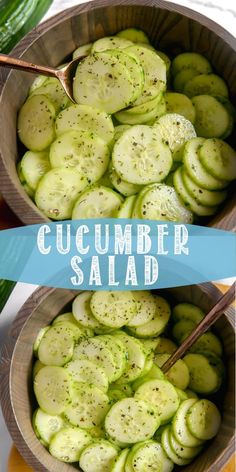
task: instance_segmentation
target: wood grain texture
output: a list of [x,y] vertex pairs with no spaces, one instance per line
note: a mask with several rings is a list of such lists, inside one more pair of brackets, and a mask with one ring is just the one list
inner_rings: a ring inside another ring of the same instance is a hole
[[[3,350],[0,367],[1,399],[2,408],[5,420],[16,446],[26,461],[35,471],[44,472],[69,472],[75,470],[74,466],[61,463],[54,459],[49,454],[36,438],[33,431],[31,423],[32,413],[35,405],[32,390],[31,370],[33,361],[32,346],[40,328],[50,323],[57,314],[65,310],[77,292],[61,289],[39,288],[28,300],[22,308],[17,316]],[[194,463],[184,468],[185,472],[220,472],[232,454],[234,446],[234,398],[235,394],[234,363],[235,334],[234,329],[234,310],[231,306],[222,317],[216,322],[216,330],[224,345],[227,369],[227,379],[223,390],[217,394],[216,400],[223,416],[223,420],[219,434],[210,444],[200,457],[196,459]],[[176,301],[184,301],[198,304],[203,310],[208,311],[221,296],[221,292],[211,284],[206,284],[166,290],[165,292]]]
[[[76,6],[61,13],[41,25],[23,39],[13,54],[22,57],[27,60],[45,65],[56,66],[64,61],[67,56],[79,45],[109,34],[113,34],[122,29],[130,26],[142,28],[149,36],[153,44],[162,49],[172,56],[182,51],[191,50],[204,54],[212,63],[216,71],[224,77],[228,84],[230,89],[232,100],[236,98],[236,40],[220,26],[200,14],[182,6],[160,0],[95,0],[97,1]],[[11,72],[6,82],[7,71],[0,71],[0,88],[2,92],[0,100],[0,126],[2,137],[0,145],[0,187],[5,199],[24,224],[42,223],[47,220],[25,193],[18,180],[15,164],[18,158],[18,150],[16,136],[16,123],[17,111],[25,100],[28,88],[32,82],[33,76],[23,72]],[[232,194],[218,215],[209,221],[208,225],[233,231],[236,227],[236,195]]]

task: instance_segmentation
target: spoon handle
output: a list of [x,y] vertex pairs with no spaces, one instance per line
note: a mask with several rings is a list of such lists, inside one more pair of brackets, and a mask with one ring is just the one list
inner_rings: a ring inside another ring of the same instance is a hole
[[4,54],[0,54],[0,67],[4,67],[23,70],[29,72],[37,74],[40,74],[48,76],[56,77],[57,69],[55,69],[51,67],[35,65],[35,64],[28,62],[25,61],[21,59],[12,57]]
[[216,321],[221,315],[228,306],[234,301],[235,297],[235,286],[236,288],[235,281],[227,292],[223,295],[210,311],[196,327],[192,333],[187,337],[181,345],[171,356],[165,363],[162,367],[162,371],[165,373],[175,364],[196,341],[199,337],[207,331]]

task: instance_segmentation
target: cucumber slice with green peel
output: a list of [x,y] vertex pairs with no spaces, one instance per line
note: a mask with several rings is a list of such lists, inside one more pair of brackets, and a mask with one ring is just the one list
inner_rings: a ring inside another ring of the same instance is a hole
[[68,312],[70,313],[64,313],[57,316],[53,321],[52,325],[54,325],[60,322],[68,321],[74,324],[78,331],[78,333],[81,332],[81,337],[89,338],[94,336],[94,334],[93,330],[89,328],[85,328],[85,327],[78,323],[73,314],[74,313]]
[[162,51],[158,50],[156,50],[156,52],[164,62],[166,66],[167,74],[169,73],[171,65],[171,61],[169,57]]
[[139,445],[140,444],[136,444],[130,449],[129,450],[129,454],[128,454],[125,466],[125,472],[134,472],[134,469],[132,464],[132,460],[134,452],[138,449]]
[[95,319],[92,313],[90,306],[90,301],[92,296],[92,292],[86,291],[85,291],[76,296],[76,297],[73,301],[72,305],[72,309],[73,315],[76,321],[86,328],[95,329],[100,327],[100,323]]
[[108,166],[110,154],[107,144],[100,138],[92,133],[81,130],[76,131],[69,131],[58,137],[51,146],[49,155],[51,166],[54,168],[62,167],[69,168],[75,168],[84,179],[87,180],[88,184],[91,184],[99,180],[105,172]]
[[64,428],[64,421],[62,417],[58,415],[49,415],[39,408],[35,413],[34,418],[34,425],[40,437],[44,442],[44,443],[49,444],[51,441],[54,435],[63,428]]
[[64,368],[60,367],[52,366],[46,366],[40,370],[37,374],[34,379],[34,392],[38,403],[41,409],[46,413],[53,415],[59,415],[64,412],[67,407],[71,401],[71,381],[69,375]]
[[27,151],[24,155],[21,161],[21,168],[26,182],[33,191],[35,191],[37,187],[40,180],[45,173],[49,171],[51,167],[50,165],[48,152],[44,151],[38,152]]
[[189,398],[187,394],[184,390],[180,389],[179,388],[175,386],[176,390],[180,400],[180,402],[187,400]]
[[99,334],[98,339],[102,340],[102,341],[107,348],[109,348],[112,354],[117,368],[120,372],[120,376],[124,373],[126,366],[126,350],[124,345],[121,340],[118,339],[111,335],[100,335]]
[[213,97],[209,95],[199,95],[192,98],[192,102],[195,108],[196,113],[195,128],[198,136],[205,138],[221,138],[228,130],[230,126],[231,122],[231,117],[225,106],[218,101]]
[[176,413],[172,422],[172,432],[177,441],[182,445],[186,447],[197,447],[202,445],[203,441],[197,438],[191,434],[187,426],[187,417],[189,409],[198,401],[195,399],[189,399],[182,402]]
[[159,296],[155,296],[156,310],[155,314],[150,321],[142,325],[135,327],[129,327],[129,330],[136,336],[142,338],[158,336],[164,331],[169,320],[171,313],[170,307],[167,301],[163,298]]
[[44,335],[39,345],[38,352],[38,357],[41,362],[46,365],[51,366],[63,366],[72,359],[75,341],[75,332],[73,328],[73,324],[68,322],[62,322],[50,327]]
[[80,457],[80,466],[84,472],[100,472],[110,472],[115,459],[118,455],[118,449],[108,441],[101,439],[94,442],[86,447],[83,451]]
[[96,319],[102,324],[109,327],[114,328],[119,328],[127,324],[137,313],[137,308],[138,310],[136,299],[131,291],[122,292],[106,291],[93,292],[93,294],[90,303],[91,310]]
[[211,352],[216,355],[218,356],[222,356],[223,351],[222,346],[222,344],[219,338],[214,334],[210,332],[206,332],[208,333],[205,333],[194,343],[190,349],[190,352],[195,353],[207,351]]
[[44,367],[46,366],[42,363],[42,362],[37,359],[35,363],[34,362],[33,371],[33,379],[34,379],[39,371]]
[[155,298],[150,292],[146,291],[138,291],[133,293],[133,296],[136,302],[136,304],[137,310],[135,314],[127,324],[127,326],[132,327],[136,327],[144,324],[150,321],[156,313],[156,302]]
[[176,455],[183,459],[187,459],[186,460],[195,458],[200,452],[201,452],[202,448],[201,446],[197,447],[190,447],[182,446],[176,439],[170,428],[169,433],[169,439],[170,447],[172,448]]
[[110,114],[125,108],[131,104],[135,95],[135,87],[129,72],[127,68],[122,64],[114,56],[104,53],[95,53],[92,55],[88,56],[80,62],[77,68],[73,84],[73,94],[75,99],[78,104],[82,104],[94,106],[100,110],[104,111]]
[[72,314],[72,319],[66,319],[66,317],[60,316],[57,321],[53,325],[53,327],[55,327],[66,330],[69,329],[73,331],[73,337],[75,342],[77,342],[85,338],[86,339],[94,335],[94,333],[78,325],[78,324]]
[[151,354],[155,352],[160,339],[159,337],[155,337],[157,338],[145,339],[141,339],[142,344],[143,344],[145,349],[147,353],[147,355]]
[[114,131],[114,141],[113,139],[114,143],[112,144],[115,144],[124,132],[128,130],[132,126],[128,125],[117,125],[119,126],[115,126]]
[[204,167],[213,177],[223,179],[229,181],[236,179],[236,152],[230,145],[223,141],[219,139],[207,139],[199,151],[200,161]]
[[132,464],[134,472],[142,472],[151,470],[155,470],[157,472],[172,472],[174,465],[167,457],[160,443],[153,441],[147,442],[140,445],[134,452],[132,458]]
[[190,303],[180,303],[174,306],[173,310],[172,312],[174,321],[180,321],[183,319],[189,320],[197,324],[201,322],[205,315],[205,314],[202,309],[195,305]]
[[142,186],[131,183],[124,180],[119,176],[111,163],[109,167],[109,178],[114,188],[123,195],[127,197],[134,195],[136,195],[142,188]]
[[83,176],[74,168],[55,168],[45,174],[40,181],[35,194],[35,201],[38,208],[48,217],[55,220],[62,220],[71,218],[73,206],[78,196],[84,189],[87,185],[87,179]]
[[198,399],[198,395],[193,391],[189,389],[186,389],[185,393],[189,396],[187,397],[190,398]]
[[130,397],[133,396],[133,391],[132,386],[126,383],[122,383],[118,381],[118,383],[116,382],[112,382],[114,383],[110,384],[109,389],[110,393],[112,390],[116,390],[118,389],[123,392],[126,397]]
[[33,82],[29,90],[29,95],[34,92],[37,88],[41,87],[46,80],[47,80],[47,77],[42,75],[40,75],[36,77]]
[[194,404],[189,410],[187,416],[187,424],[192,434],[196,437],[201,440],[209,440],[216,436],[219,430],[221,422],[221,416],[218,409],[215,404],[210,401],[205,399],[201,399]]
[[190,81],[196,76],[200,74],[195,70],[193,69],[183,69],[179,71],[173,79],[173,87],[176,92],[183,93],[185,85]]
[[183,116],[179,114],[175,113],[168,113],[160,117],[154,125],[157,133],[161,138],[169,147],[173,155],[173,159],[177,161],[181,161],[182,154],[181,154],[184,144],[190,140],[196,137],[196,132],[192,123]]
[[225,82],[222,78],[215,74],[202,74],[192,78],[189,82],[187,82],[184,88],[184,94],[191,98],[198,95],[210,95],[215,96],[219,95],[227,98],[229,94],[227,86]]
[[97,426],[101,425],[109,409],[109,397],[101,390],[95,386],[90,384],[78,383],[73,384],[72,403],[68,406],[64,412],[66,419],[74,426],[79,427],[83,429],[88,429]]
[[[189,377],[189,372],[188,368],[182,359],[179,359],[169,370],[166,374],[166,378],[176,387],[179,389],[184,390],[188,387],[190,378]],[[154,362],[160,367],[162,367],[167,360],[168,360],[171,355],[172,354],[156,354]]]
[[147,35],[143,30],[136,28],[128,28],[118,32],[116,36],[120,38],[124,38],[135,43],[145,43],[149,44],[149,40]]
[[163,354],[167,353],[171,354],[177,350],[177,345],[171,340],[167,338],[161,337],[159,338],[158,339],[158,343],[155,349],[155,353],[158,354]]
[[190,463],[192,459],[184,459],[177,455],[173,448],[171,447],[170,440],[170,433],[171,431],[170,426],[167,426],[162,433],[161,438],[161,443],[164,450],[168,458],[175,464],[180,466],[184,466]]
[[50,454],[54,457],[60,461],[68,463],[78,462],[80,458],[82,452],[87,445],[91,443],[92,439],[89,433],[79,428],[71,428],[73,427],[63,429],[56,434],[53,438],[50,444],[49,449]]
[[91,52],[91,48],[92,50],[93,43],[91,42],[78,47],[73,53],[73,59],[76,59],[77,57],[88,56]]
[[120,377],[120,370],[117,366],[115,362],[114,358],[110,350],[106,347],[104,343],[96,337],[90,338],[81,342],[75,347],[73,356],[73,360],[77,360],[86,359],[94,363],[102,368],[105,372],[108,378],[109,382],[112,382],[116,380]]
[[66,108],[69,104],[70,102],[67,95],[66,95],[65,91],[60,82],[57,78],[52,77],[48,77],[42,84],[41,86],[36,88],[31,92],[31,96],[36,95],[43,95],[47,97],[53,105],[55,109],[56,113],[57,113],[62,109]]
[[205,142],[205,138],[194,138],[187,143],[184,148],[183,159],[184,167],[186,171],[189,175],[192,180],[199,186],[208,190],[219,190],[223,189],[227,186],[227,182],[222,179],[217,179],[213,177],[207,172],[203,166],[200,161],[200,154],[201,148]]
[[151,186],[145,186],[138,194],[136,198],[136,200],[133,209],[132,214],[132,218],[135,219],[140,219],[142,218],[141,209],[141,204],[144,194],[148,191]]
[[132,214],[136,199],[136,195],[131,195],[125,199],[117,213],[116,217],[119,218],[132,218]]
[[127,48],[125,52],[129,54],[130,53],[136,57],[139,61],[144,71],[144,84],[143,91],[139,98],[132,105],[140,105],[150,100],[158,95],[165,90],[166,86],[166,66],[164,61],[153,51],[141,46],[134,45]]
[[159,367],[156,365],[154,363],[152,367],[146,375],[139,377],[136,381],[132,383],[132,387],[135,392],[141,385],[151,380],[165,380],[165,377],[163,373]]
[[91,385],[91,384],[98,388],[102,391],[107,392],[108,388],[108,379],[106,374],[104,370],[96,364],[96,365],[92,362],[86,359],[77,359],[66,364],[65,368],[69,373],[72,381],[75,382],[85,383]]
[[54,125],[55,113],[55,108],[49,99],[43,95],[33,95],[28,98],[21,108],[18,117],[17,127],[18,129],[18,135],[23,144],[32,151],[41,151],[46,149],[52,142],[55,136]]
[[111,117],[105,112],[98,110],[91,106],[85,105],[73,105],[60,112],[56,119],[55,125],[55,129],[57,136],[59,136],[67,132],[72,130],[76,130],[80,131],[81,129],[90,133],[97,135],[102,139],[108,144],[113,140],[114,134],[114,128]]
[[199,73],[200,74],[208,74],[212,72],[212,68],[211,65],[207,59],[202,55],[197,53],[191,52],[187,52],[179,54],[175,57],[172,63],[172,73],[174,76],[181,71],[186,70],[192,69]]
[[125,468],[126,460],[130,450],[127,448],[123,450],[122,450],[116,458],[111,468],[111,471],[109,472],[125,472]]
[[33,345],[33,351],[35,356],[38,357],[38,352],[39,346],[41,342],[41,341],[46,333],[50,328],[50,326],[46,326],[46,327],[41,328],[37,335],[36,339]]
[[184,169],[182,171],[182,175],[183,183],[191,197],[195,199],[198,204],[205,206],[216,206],[221,204],[227,197],[227,192],[225,191],[216,191],[204,189],[200,187],[192,180]]
[[158,138],[154,129],[145,125],[137,125],[126,131],[115,144],[112,156],[112,163],[118,175],[124,180],[133,184],[144,185],[163,180],[168,174],[172,165],[172,157],[169,148]]
[[190,378],[189,388],[198,394],[202,394],[206,395],[211,394],[215,392],[219,389],[222,382],[223,377],[220,373],[216,365],[212,365],[209,360],[205,355],[193,353],[188,353],[184,358],[184,362],[186,363],[189,370]]
[[105,432],[102,426],[94,426],[93,428],[89,429],[89,434],[95,439],[100,439],[104,438],[105,440]]
[[150,380],[144,383],[136,390],[135,394],[135,398],[147,401],[149,403],[155,408],[157,414],[160,420],[161,424],[169,422],[176,412],[179,406],[180,401],[177,393],[173,385],[169,381],[165,380]]
[[151,220],[174,221],[178,221],[186,223],[193,223],[193,213],[188,209],[183,204],[174,188],[165,184],[156,184],[146,191],[141,201],[140,206],[140,210],[141,218]]
[[117,389],[108,390],[107,395],[108,393],[110,404],[111,405],[115,404],[116,402],[122,399],[127,397],[127,396],[121,389],[117,388]]
[[219,383],[221,386],[223,379],[224,381],[225,373],[225,368],[222,359],[217,355],[211,351],[207,351],[206,349],[203,351],[202,351],[198,353],[201,354],[205,357],[206,357],[211,367],[212,367],[217,371],[219,378]]
[[188,319],[183,319],[179,321],[173,326],[172,332],[173,338],[177,340],[178,344],[179,343],[184,339],[193,331],[197,324],[197,323],[192,320]]
[[146,440],[151,438],[160,424],[155,408],[148,402],[135,398],[125,398],[113,405],[107,415],[105,421],[105,427],[106,431],[111,438],[127,445]]
[[[156,110],[161,101],[163,97],[163,94],[159,94],[151,100],[144,103],[140,105],[130,107],[124,111],[128,114],[126,115],[135,115],[142,114],[140,115],[146,114],[153,111],[154,110]],[[119,113],[116,114],[119,116]]]
[[92,49],[91,53],[98,52],[102,52],[113,49],[120,49],[122,50],[127,48],[132,45],[132,41],[128,39],[123,37],[113,36],[109,36],[99,39],[93,43]]
[[194,124],[195,120],[196,114],[194,107],[190,99],[185,95],[180,93],[168,92],[164,94],[166,105],[166,109],[167,113],[173,113],[184,116],[187,120]]
[[102,218],[111,218],[115,216],[121,205],[123,201],[121,195],[109,188],[102,186],[94,186],[94,187],[85,191],[81,195],[75,203],[72,214],[72,219]]
[[126,334],[122,332],[115,335],[121,340],[125,347],[127,354],[127,360],[125,370],[122,376],[118,380],[117,384],[128,383],[133,381],[140,377],[143,373],[145,368],[146,358],[144,347],[140,341],[131,336],[126,335]]
[[175,171],[173,179],[174,187],[178,195],[183,202],[187,209],[188,209],[198,216],[203,216],[201,217],[210,216],[214,214],[215,214],[218,208],[217,206],[211,206],[201,205],[188,191],[186,186],[185,188],[183,177],[183,169],[184,168],[180,167]]
[[157,107],[152,110],[146,113],[130,114],[129,109],[122,111],[118,112],[115,116],[118,121],[123,124],[134,125],[140,125],[149,123],[150,121],[153,122],[165,113],[166,109],[165,106],[163,111],[162,112],[162,107]]

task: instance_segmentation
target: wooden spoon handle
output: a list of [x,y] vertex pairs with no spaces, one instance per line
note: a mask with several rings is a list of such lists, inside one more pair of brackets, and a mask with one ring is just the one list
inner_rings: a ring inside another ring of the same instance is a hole
[[10,68],[22,70],[33,73],[38,74],[40,74],[48,76],[56,77],[57,69],[51,68],[51,67],[35,65],[35,64],[27,62],[23,60],[9,56],[4,54],[0,54],[0,66]]
[[165,363],[162,367],[162,371],[165,373],[175,364],[196,341],[196,340],[210,328],[222,314],[227,307],[234,301],[235,297],[235,286],[236,288],[235,281],[230,288],[219,300],[213,307],[210,311],[196,327],[192,333],[186,338],[182,344],[171,356]]

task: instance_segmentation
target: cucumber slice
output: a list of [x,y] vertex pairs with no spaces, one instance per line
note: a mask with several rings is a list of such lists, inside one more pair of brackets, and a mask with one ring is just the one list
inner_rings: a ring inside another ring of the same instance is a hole
[[110,350],[105,346],[103,342],[96,337],[90,338],[81,342],[75,347],[73,356],[73,360],[77,360],[86,359],[100,366],[105,372],[108,378],[109,382],[117,380],[120,376],[120,369],[118,369],[116,365],[112,354]]
[[212,367],[217,371],[219,378],[219,386],[221,385],[223,380],[225,376],[225,368],[222,360],[219,356],[215,354],[211,351],[210,351],[205,350],[198,353],[201,354],[205,357],[206,357],[211,367]]
[[76,49],[74,50],[73,55],[73,59],[76,59],[78,57],[87,56],[91,53],[91,49],[92,49],[93,44],[92,42],[84,45],[80,46]]
[[190,352],[196,353],[201,352],[208,351],[218,356],[222,356],[223,351],[222,346],[222,344],[219,338],[214,334],[210,332],[207,332],[202,335],[193,345],[190,349]]
[[90,361],[85,359],[77,359],[66,364],[65,368],[69,373],[72,381],[77,382],[91,384],[98,388],[104,392],[107,392],[108,388],[108,379],[103,369],[97,365]]
[[98,135],[102,139],[108,144],[113,140],[114,134],[114,128],[111,117],[106,113],[87,105],[73,105],[59,113],[56,119],[55,126],[55,130],[58,137],[68,131],[75,130],[83,130]]
[[118,389],[113,389],[108,391],[109,401],[110,399],[110,405],[112,405],[116,403],[118,401],[122,399],[127,397],[127,396],[121,389],[117,388]]
[[236,179],[236,152],[230,145],[223,141],[218,139],[210,139],[206,140],[200,150],[200,160],[205,169],[214,177],[218,179],[223,179],[229,181]]
[[149,44],[149,40],[147,35],[143,30],[136,28],[128,28],[119,32],[116,36],[120,38],[124,38],[135,43],[144,43]]
[[188,398],[191,398],[198,399],[198,395],[193,391],[189,389],[186,389],[185,393],[187,394]]
[[178,73],[183,70],[193,69],[194,70],[200,74],[207,74],[211,73],[212,69],[212,68],[209,62],[205,57],[200,54],[192,52],[186,52],[180,54],[175,57],[172,63],[172,73],[175,77],[177,73]]
[[[189,376],[189,372],[188,368],[185,363],[182,359],[179,359],[168,371],[166,374],[166,378],[176,387],[179,389],[184,390],[188,387],[189,381],[190,380]],[[167,353],[165,354],[156,354],[154,362],[160,367],[162,367],[169,358],[172,355]]]
[[146,291],[138,291],[133,293],[133,296],[136,302],[136,304],[137,310],[135,314],[127,324],[127,326],[132,327],[136,327],[144,324],[150,321],[156,313],[156,302],[155,298],[150,292]]
[[132,467],[135,472],[142,472],[146,471],[153,470],[157,472],[172,472],[174,465],[167,457],[162,447],[158,442],[154,441],[150,441],[142,444],[134,451],[132,458]]
[[100,291],[93,293],[90,303],[91,310],[96,319],[102,324],[109,327],[114,328],[119,328],[127,324],[137,313],[137,305],[136,300],[131,291],[122,292],[104,291]]
[[184,466],[190,463],[192,459],[184,459],[177,455],[173,448],[171,447],[170,440],[170,433],[171,431],[170,426],[167,426],[162,433],[161,438],[161,443],[164,450],[168,458],[175,464],[180,466]]
[[95,329],[100,327],[100,323],[95,319],[92,313],[90,306],[90,301],[92,296],[92,292],[87,291],[80,293],[73,301],[72,305],[72,309],[73,315],[77,322],[81,324],[83,327],[88,328]]
[[119,218],[132,218],[132,214],[136,199],[136,195],[131,195],[133,196],[130,196],[125,199],[117,213],[116,217]]
[[46,366],[39,371],[36,376],[34,380],[34,392],[38,403],[41,409],[46,413],[53,415],[59,415],[65,411],[71,400],[71,383],[69,375],[64,368],[60,367],[52,366]]
[[25,179],[27,184],[35,191],[37,187],[40,180],[45,173],[49,171],[51,167],[48,156],[48,152],[44,151],[38,152],[27,151],[24,155],[21,162],[21,168]]
[[196,115],[195,109],[190,99],[185,95],[180,93],[169,92],[165,94],[165,98],[166,106],[167,113],[174,113],[180,115],[184,117],[189,121],[194,124]]
[[52,324],[54,325],[59,323],[61,322],[68,321],[71,323],[73,323],[76,329],[77,337],[77,339],[85,337],[84,338],[94,337],[94,332],[89,328],[85,328],[78,323],[72,313],[71,312],[69,313],[64,313],[60,315],[59,315],[54,319]]
[[25,191],[30,198],[34,198],[34,191],[26,182],[24,175],[22,171],[21,161],[19,161],[17,165],[17,172],[19,180]]
[[205,138],[219,138],[223,136],[228,130],[231,123],[231,117],[225,106],[218,101],[213,97],[209,95],[199,95],[192,98],[192,102],[195,108],[196,113],[195,128],[198,136]]
[[205,315],[205,313],[197,306],[193,304],[189,303],[180,303],[176,305],[175,306],[172,312],[174,321],[180,321],[183,319],[189,320],[197,324],[201,322]]
[[155,352],[157,354],[163,354],[167,353],[172,354],[177,349],[177,345],[171,340],[167,338],[161,337],[159,338],[158,339],[158,343],[156,347]]
[[49,77],[43,82],[41,86],[36,88],[31,92],[31,96],[36,95],[43,95],[47,97],[53,105],[55,109],[56,113],[57,113],[62,109],[66,108],[67,105],[68,107],[69,101],[68,97],[66,94],[64,89],[61,84],[57,78]]
[[147,374],[138,378],[132,385],[133,390],[135,391],[142,385],[147,382],[151,380],[165,380],[165,377],[161,370],[157,365],[153,364],[152,368],[151,368]]
[[32,151],[41,151],[46,149],[53,141],[55,134],[54,128],[55,108],[49,99],[43,95],[33,95],[28,98],[21,108],[19,113],[17,125],[19,138],[26,147]]
[[142,187],[139,185],[134,184],[129,182],[127,182],[124,180],[119,176],[114,168],[111,162],[111,164],[109,168],[109,178],[114,188],[123,195],[127,197],[130,196],[137,194],[141,189]]
[[163,298],[159,296],[156,296],[155,299],[156,306],[156,310],[155,314],[150,321],[142,325],[135,327],[129,329],[133,332],[135,336],[143,338],[147,337],[151,337],[160,335],[165,329],[170,317],[171,313],[170,307],[167,301]]
[[189,398],[186,392],[181,389],[180,389],[176,387],[175,387],[180,400],[180,402],[181,402],[188,399]]
[[130,336],[129,336],[122,332],[117,332],[116,336],[121,340],[125,347],[127,354],[127,360],[126,364],[125,371],[118,381],[118,384],[121,384],[134,381],[144,372],[146,360],[146,357],[143,345],[140,341]]
[[162,184],[152,185],[148,191],[146,191],[141,201],[140,208],[140,213],[142,218],[150,220],[173,221],[178,221],[186,223],[193,223],[193,216],[192,212],[183,205],[177,194],[177,193],[173,187]]
[[35,363],[34,362],[33,371],[33,379],[34,379],[39,371],[44,367],[46,366],[37,359]]
[[38,88],[42,86],[43,84],[47,79],[47,77],[45,76],[40,75],[36,77],[32,83],[32,84],[29,90],[29,94],[30,96],[32,92],[33,92]]
[[103,38],[102,38],[94,42],[92,48],[92,53],[97,52],[103,52],[112,49],[125,49],[132,45],[132,41],[126,38],[122,37],[121,38],[117,36],[108,36]]
[[68,463],[78,462],[80,458],[81,454],[84,449],[92,440],[92,439],[89,433],[79,428],[65,428],[57,433],[53,438],[50,444],[49,451],[51,455],[60,461]]
[[176,412],[179,406],[180,401],[177,393],[173,385],[169,381],[165,380],[150,380],[144,383],[136,390],[135,394],[135,398],[139,399],[144,400],[150,403],[156,411],[161,423],[162,424],[170,421],[170,420]]
[[186,421],[189,409],[196,403],[197,399],[189,399],[182,402],[173,420],[172,425],[172,431],[177,441],[182,445],[186,447],[197,447],[201,445],[203,441],[193,436],[188,429]]
[[50,366],[62,366],[71,360],[73,353],[75,341],[75,332],[73,329],[73,324],[66,322],[62,322],[51,327],[44,335],[39,345],[38,352],[38,356],[40,361],[44,364]]
[[160,338],[156,337],[158,338],[145,339],[141,339],[142,344],[143,344],[145,349],[147,353],[147,355],[152,354],[154,353],[159,343]]
[[64,427],[64,422],[61,416],[55,415],[49,415],[39,408],[35,413],[34,418],[34,425],[41,439],[48,445],[51,441],[54,435]]
[[[141,114],[141,115],[153,112],[153,110],[157,110],[157,108],[161,101],[163,97],[163,94],[159,94],[154,98],[140,105],[134,106],[131,107],[125,110],[126,114],[131,116],[132,115],[136,115]],[[119,113],[123,113],[121,112],[119,112],[115,115],[119,117]]]
[[185,85],[192,79],[199,74],[196,70],[192,69],[184,69],[180,70],[173,79],[173,89],[180,93],[183,93]]
[[144,194],[152,187],[150,186],[145,186],[139,193],[137,196],[134,206],[132,214],[132,218],[135,219],[140,219],[142,218],[141,211],[141,204]]
[[115,126],[114,130],[114,134],[113,145],[116,143],[123,133],[129,129],[130,129],[130,125],[117,125],[119,126]]
[[197,447],[189,447],[183,446],[178,442],[170,429],[169,432],[169,439],[170,447],[172,448],[176,455],[185,460],[192,459],[194,458],[201,452],[202,448],[201,446]]
[[191,195],[188,191],[184,184],[182,169],[184,168],[180,167],[175,171],[173,179],[174,187],[177,193],[187,208],[197,215],[200,216],[204,217],[205,216],[209,216],[215,214],[218,208],[217,206],[206,206],[199,204],[197,200],[193,197]]
[[115,216],[121,205],[123,201],[122,197],[116,192],[109,188],[102,186],[96,186],[83,192],[76,202],[72,214],[72,219],[102,218],[111,218]]
[[198,95],[210,95],[215,96],[219,95],[227,98],[229,94],[227,86],[225,82],[222,78],[215,74],[202,74],[192,78],[189,82],[187,82],[184,88],[184,94],[191,98]]
[[201,440],[209,440],[216,436],[219,430],[221,422],[221,416],[218,409],[215,404],[210,401],[205,399],[201,399],[194,404],[189,410],[187,416],[187,424],[192,434]]
[[155,410],[149,402],[135,398],[126,398],[121,400],[111,407],[111,408],[105,419],[105,428],[108,435],[113,439],[127,445],[146,440],[152,437],[160,424],[157,414]]
[[208,358],[204,355],[200,354],[191,353],[184,356],[184,361],[187,365],[189,370],[190,378],[189,388],[197,393],[206,395],[211,394],[218,390],[222,382],[222,376],[219,372],[216,366],[211,364]]
[[119,112],[115,114],[115,117],[120,123],[132,125],[137,125],[148,124],[150,121],[153,122],[158,118],[164,114],[166,110],[166,109],[165,105],[163,112],[161,107],[161,114],[159,108],[160,107],[157,107],[150,111],[146,113],[141,113],[133,114],[130,113],[129,109],[122,111]]
[[217,179],[211,176],[205,169],[202,165],[200,161],[199,155],[201,148],[205,142],[205,138],[194,138],[189,141],[185,146],[184,151],[184,155],[183,159],[184,165],[186,171],[189,175],[192,180],[199,186],[208,190],[220,190],[226,187],[227,183],[226,181]]
[[47,326],[42,328],[41,328],[37,335],[36,339],[33,345],[33,351],[35,356],[38,357],[38,352],[39,346],[41,342],[41,341],[46,333],[50,328],[51,327]]
[[124,345],[121,340],[118,339],[111,335],[99,335],[98,337],[111,352],[113,356],[118,372],[119,370],[120,376],[124,373],[126,366],[126,350]]
[[169,113],[160,117],[155,124],[155,128],[158,134],[161,138],[169,147],[173,155],[173,159],[177,161],[182,161],[182,149],[185,143],[196,136],[196,132],[194,128],[192,123],[183,116],[179,114],[175,113]]
[[112,445],[109,441],[102,440],[95,441],[84,449],[80,457],[80,466],[84,472],[100,472],[110,472],[112,465],[118,454],[118,451],[116,447]]
[[192,320],[183,318],[179,321],[173,326],[172,334],[174,338],[180,344],[182,340],[186,338],[194,329],[195,328],[197,323]]
[[166,66],[167,74],[169,75],[171,65],[171,61],[169,57],[162,51],[158,50],[156,50],[156,52],[164,62]]
[[98,388],[93,385],[81,383],[77,383],[73,385],[72,403],[68,406],[64,412],[65,417],[73,426],[80,427],[83,429],[89,429],[95,426],[101,425],[110,407],[109,404],[109,397],[102,391]]
[[100,110],[110,113],[114,113],[128,106],[133,101],[133,97],[135,94],[135,88],[128,69],[113,56],[103,53],[95,53],[87,57],[79,63],[76,72],[73,85],[73,92],[76,103],[94,106]]
[[166,86],[166,66],[163,60],[153,51],[141,46],[135,45],[127,48],[125,52],[133,55],[139,60],[142,67],[144,71],[144,86],[143,91],[141,95],[134,103],[135,106],[146,102],[150,100],[158,95],[165,90]]
[[192,198],[194,198],[198,204],[205,206],[216,206],[220,204],[225,200],[227,196],[227,192],[225,191],[215,191],[211,190],[211,191],[204,189],[200,187],[192,180],[184,169],[182,171],[182,175],[183,183]]
[[172,165],[172,159],[170,149],[158,138],[154,129],[148,126],[142,125],[137,125],[126,131],[116,143],[113,150],[112,161],[117,174],[124,180],[134,184],[143,185],[164,180],[168,174]]
[[109,472],[125,472],[125,468],[126,460],[130,450],[127,448],[123,450],[122,450],[116,458],[111,468],[111,471]]
[[75,168],[82,177],[90,184],[95,182],[100,179],[105,172],[108,166],[110,153],[107,144],[100,138],[92,133],[81,130],[76,131],[69,131],[58,137],[51,146],[49,155],[51,166],[54,168],[62,167],[69,168]]
[[55,220],[71,219],[73,205],[80,192],[87,186],[87,180],[83,175],[82,177],[76,169],[68,168],[57,168],[51,170],[44,175],[40,181],[35,194],[35,202],[39,209],[48,217]]

